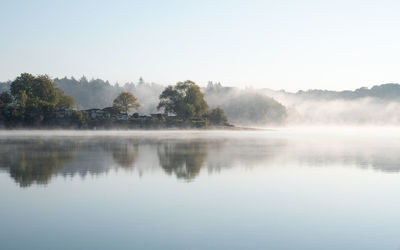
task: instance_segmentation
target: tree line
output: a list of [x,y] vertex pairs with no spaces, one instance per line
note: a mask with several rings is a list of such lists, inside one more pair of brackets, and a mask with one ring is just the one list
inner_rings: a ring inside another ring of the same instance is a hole
[[[73,110],[70,116],[58,116],[60,110],[71,109],[74,107],[75,101],[72,97],[64,93],[62,89],[57,87],[53,80],[46,75],[41,75],[35,76],[28,73],[23,73],[10,83],[9,91],[5,91],[0,94],[0,120],[2,124],[7,127],[27,126],[28,127],[50,127],[54,126],[69,127],[83,127],[89,118],[85,112],[77,110]],[[228,121],[224,111],[218,107],[210,110],[198,85],[191,81],[185,81],[166,87],[159,96],[159,103],[156,110],[163,112],[165,116],[174,115],[176,119],[186,121],[195,119],[205,121],[205,124],[216,125],[227,125]],[[141,105],[133,94],[129,92],[123,91],[114,99],[112,108],[121,113],[128,114],[131,108],[138,109]]]
[[[214,83],[210,82],[207,87],[202,87],[201,90],[210,109],[219,107],[224,110],[229,121],[238,125],[254,125],[279,124],[284,123],[287,115],[286,107],[274,99],[267,93],[261,90],[244,89],[223,86],[219,83]],[[146,81],[142,78],[135,82],[130,82],[122,84],[110,84],[110,82],[100,79],[89,79],[83,76],[79,79],[72,77],[54,78],[53,80],[57,88],[63,89],[65,93],[73,97],[75,101],[75,105],[76,109],[102,108],[108,107],[121,92],[129,92],[134,94],[140,104],[140,114],[146,114],[157,113],[157,107],[159,103],[159,97],[166,87],[156,83]],[[0,93],[10,89],[11,81],[0,83]]]

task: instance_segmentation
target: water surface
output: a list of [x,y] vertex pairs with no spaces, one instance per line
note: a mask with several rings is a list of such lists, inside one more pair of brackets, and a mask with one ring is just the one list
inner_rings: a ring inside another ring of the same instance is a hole
[[0,131],[0,249],[400,249],[400,195],[400,131],[380,128],[359,130],[295,130],[253,131],[134,131],[95,132],[75,131]]

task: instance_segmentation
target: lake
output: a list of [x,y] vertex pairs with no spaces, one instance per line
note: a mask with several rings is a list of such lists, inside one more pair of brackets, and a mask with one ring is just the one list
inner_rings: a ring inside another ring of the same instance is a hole
[[0,131],[0,249],[319,249],[400,249],[400,128],[358,128],[288,129],[254,131]]

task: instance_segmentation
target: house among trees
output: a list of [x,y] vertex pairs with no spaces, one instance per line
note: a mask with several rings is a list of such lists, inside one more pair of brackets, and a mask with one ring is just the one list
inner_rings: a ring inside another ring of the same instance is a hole
[[130,118],[128,114],[117,114],[114,116],[112,117],[116,117],[114,118],[118,120],[122,120],[126,121],[130,119],[128,118]]
[[115,116],[120,113],[119,110],[118,110],[113,107],[107,107],[102,109],[104,112],[104,117],[107,118],[111,118]]
[[107,107],[103,109],[93,109],[83,110],[82,112],[86,113],[91,119],[107,119],[124,120],[128,120],[130,115],[122,113],[117,109],[113,107]]
[[82,110],[82,112],[87,114],[91,119],[95,119],[98,118],[103,117],[104,113],[104,111],[100,109],[94,108],[92,109]]
[[59,118],[63,118],[72,116],[73,112],[73,109],[59,109],[57,113],[57,117]]

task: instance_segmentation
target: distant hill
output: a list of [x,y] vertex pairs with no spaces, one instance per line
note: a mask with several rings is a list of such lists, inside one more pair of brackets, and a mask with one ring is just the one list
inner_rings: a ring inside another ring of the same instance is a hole
[[295,93],[288,92],[284,91],[275,91],[267,89],[263,89],[263,90],[272,94],[278,92],[288,95],[292,95],[300,97],[309,99],[328,100],[338,99],[347,100],[351,100],[369,97],[374,98],[385,100],[400,100],[400,84],[392,83],[386,83],[388,84],[376,85],[370,88],[364,87],[359,88],[355,90],[334,91],[328,90],[313,89],[305,91],[301,90]]
[[234,124],[249,125],[281,124],[285,122],[287,115],[286,107],[274,99],[263,94],[256,90],[243,90],[236,88],[220,86],[222,84],[209,82],[208,86],[203,90],[205,94],[205,98],[211,108],[220,107],[224,110],[229,120]]
[[323,125],[376,125],[380,126],[385,125],[400,125],[400,85],[393,83],[387,84],[377,85],[370,88],[363,87],[355,90],[336,91],[322,90],[315,90],[299,91],[295,93],[265,89],[259,90],[263,93],[274,98],[285,106],[288,111],[288,115],[287,124]]

